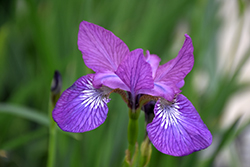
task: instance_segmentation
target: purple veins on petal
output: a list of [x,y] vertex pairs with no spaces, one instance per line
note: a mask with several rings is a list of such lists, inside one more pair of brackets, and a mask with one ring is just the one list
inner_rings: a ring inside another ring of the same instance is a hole
[[152,71],[150,64],[146,62],[145,58],[143,54],[143,50],[141,49],[137,49],[133,51],[132,51],[129,56],[126,57],[121,63],[118,68],[116,72],[115,72],[120,79],[125,83],[130,90],[129,90],[131,93],[133,97],[137,94],[139,94],[141,89],[151,89],[153,88],[153,84]]
[[185,77],[191,70],[193,66],[194,62],[193,51],[193,47],[191,38],[186,34],[185,36],[186,38],[182,47],[180,51],[179,52],[177,57],[171,60],[165,64],[159,67],[156,72],[155,78],[155,82],[165,81],[164,82],[170,81],[175,84],[176,84],[185,78]]
[[92,83],[93,78],[93,74],[89,74],[80,78],[69,88],[63,92],[56,105],[52,113],[53,118],[60,128],[65,131],[73,132],[78,133],[92,130],[96,128],[102,124],[105,120],[107,116],[108,110],[107,103],[111,100],[107,97],[111,89],[104,87],[105,88],[95,89]]
[[165,64],[158,67],[155,73],[154,80],[154,88],[150,90],[143,91],[142,93],[149,94],[153,96],[159,96],[164,97],[167,101],[172,101],[175,95],[181,93],[180,88],[185,84],[184,79],[186,75],[190,72],[193,66],[194,61],[193,52],[193,47],[191,38],[187,35],[185,35],[186,38],[182,47],[177,57],[171,60]]
[[126,44],[120,39],[114,35],[111,31],[104,29],[104,28],[89,22],[83,21],[80,25],[79,29],[78,38],[78,47],[81,52],[82,52],[82,56],[86,65],[90,68],[96,72],[103,72],[110,71],[114,72],[117,68],[121,61],[129,54],[129,50]]
[[158,100],[155,106],[154,112],[155,116],[152,122],[147,125],[148,136],[154,146],[162,153],[171,155],[176,156],[182,156],[187,155],[195,151],[207,148],[212,142],[212,136],[210,132],[206,126],[201,119],[198,113],[190,101],[184,96],[180,94],[176,97],[175,102],[171,104],[164,99]]

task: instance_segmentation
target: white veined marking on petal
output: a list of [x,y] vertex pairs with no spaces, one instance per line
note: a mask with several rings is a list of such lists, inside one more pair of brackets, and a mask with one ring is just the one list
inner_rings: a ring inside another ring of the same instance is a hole
[[178,123],[178,118],[179,120],[181,116],[181,112],[177,109],[181,108],[178,106],[178,103],[175,103],[170,105],[164,104],[158,104],[158,113],[157,111],[156,115],[161,118],[161,127],[163,127],[163,125],[166,130],[169,126],[173,125],[177,127],[178,129],[178,126],[176,126]]
[[92,82],[88,78],[87,83],[82,82],[84,83],[82,84],[86,84],[84,85],[90,89],[84,90],[80,93],[82,93],[79,97],[81,98],[82,102],[81,104],[85,106],[84,107],[90,106],[91,108],[96,109],[101,106],[102,109],[104,107],[104,103],[106,103],[108,99],[107,97],[102,90],[96,89],[94,88]]

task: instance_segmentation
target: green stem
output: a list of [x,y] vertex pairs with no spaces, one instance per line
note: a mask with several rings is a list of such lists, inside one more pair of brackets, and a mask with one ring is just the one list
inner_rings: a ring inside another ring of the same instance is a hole
[[48,156],[47,167],[54,167],[55,162],[56,148],[56,123],[54,121],[52,117],[52,113],[51,112],[55,106],[56,103],[60,96],[60,94],[54,95],[53,93],[51,96],[51,101],[49,107],[50,105],[49,114],[50,121],[49,136],[49,141],[48,152]]
[[134,154],[134,150],[138,135],[138,120],[135,120],[130,118],[129,120],[128,129],[128,142],[129,144],[128,149],[130,153],[130,160],[132,157],[133,152]]
[[52,81],[51,90],[51,96],[49,104],[49,113],[48,113],[50,120],[49,136],[49,140],[48,155],[47,167],[53,167],[55,166],[56,148],[56,124],[53,119],[52,116],[52,112],[55,107],[58,100],[59,99],[61,90],[62,82],[61,76],[59,72],[57,71],[55,71],[54,77]]
[[56,128],[55,123],[51,117],[51,122],[49,132],[49,141],[48,156],[47,167],[54,167],[55,156],[56,154],[55,155],[56,151],[55,153],[56,149]]
[[128,150],[126,152],[126,157],[125,159],[129,165],[130,166],[132,166],[137,163],[134,161],[137,161],[138,145],[136,148],[138,133],[138,120],[140,113],[140,108],[136,109],[138,110],[130,109],[129,111],[129,115],[128,132],[128,141],[129,145],[128,146]]

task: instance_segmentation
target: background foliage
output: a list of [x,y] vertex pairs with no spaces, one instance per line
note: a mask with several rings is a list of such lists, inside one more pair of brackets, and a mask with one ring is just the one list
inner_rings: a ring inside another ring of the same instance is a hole
[[[52,112],[49,108],[50,90],[51,81],[55,70],[60,70],[63,81],[63,90],[69,87],[78,78],[90,72],[86,67],[77,46],[77,35],[80,22],[84,20],[97,24],[110,30],[126,43],[131,50],[138,48],[148,49],[151,53],[159,55],[164,63],[176,56],[183,43],[185,33],[189,34],[193,41],[195,61],[194,68],[185,80],[186,83],[182,90],[184,95],[193,103],[205,123],[211,131],[214,137],[214,142],[211,148],[183,157],[174,157],[160,153],[153,147],[152,157],[149,166],[155,167],[170,166],[213,166],[217,155],[234,140],[248,124],[236,129],[238,118],[229,128],[222,130],[219,125],[223,110],[229,99],[234,93],[249,87],[249,83],[241,84],[237,82],[239,72],[250,55],[248,50],[233,74],[221,73],[218,69],[218,31],[222,23],[218,13],[221,6],[220,1],[212,0],[189,0],[175,1],[153,0],[106,0],[102,1],[96,0],[76,0],[72,1],[50,0],[14,0],[12,1],[0,1],[0,145],[0,166],[37,167],[46,166],[48,156],[49,120]],[[111,94],[112,100],[109,104],[109,113],[106,122],[95,130],[80,134],[72,134],[63,132],[57,127],[56,152],[56,166],[65,167],[100,167],[120,166],[125,154],[127,146],[127,137],[128,111],[126,106],[119,95]],[[193,83],[194,79],[199,71],[205,72],[209,76],[208,87],[202,91],[197,90]],[[141,112],[138,142],[142,141],[145,133],[144,114]],[[239,1],[239,20],[242,15],[246,6],[245,1]],[[241,164],[233,164],[237,166]]]

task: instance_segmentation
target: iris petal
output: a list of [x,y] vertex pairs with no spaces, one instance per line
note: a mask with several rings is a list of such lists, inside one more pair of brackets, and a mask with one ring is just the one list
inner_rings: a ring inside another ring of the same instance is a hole
[[185,76],[190,72],[193,66],[194,61],[193,52],[193,47],[191,38],[187,35],[184,36],[186,36],[186,40],[185,40],[182,48],[179,52],[178,56],[165,64],[157,68],[156,73],[154,68],[158,65],[158,61],[156,55],[154,55],[155,58],[147,52],[147,59],[152,59],[152,61],[150,64],[152,68],[153,72],[154,82],[154,88],[150,90],[141,90],[141,93],[153,95],[151,96],[160,96],[165,98],[166,100],[171,101],[173,100],[175,95],[180,93],[181,92],[180,88],[184,86],[185,82],[184,81]]
[[195,151],[207,148],[212,142],[212,136],[210,132],[206,126],[201,119],[198,113],[190,101],[184,96],[180,94],[176,97],[176,101],[172,104],[168,104],[165,100],[158,100],[155,106],[154,112],[155,116],[152,122],[147,125],[148,136],[152,143],[160,152],[171,155],[176,156],[180,156],[187,155]]
[[183,87],[185,83],[184,79],[182,80],[175,85],[179,88],[182,88]]
[[133,51],[132,51],[129,56],[124,59],[124,60],[119,66],[116,72],[115,72],[120,78],[127,86],[130,90],[129,91],[131,92],[132,96],[135,96],[135,94],[139,94],[141,89],[152,89],[154,85],[153,86],[152,70],[150,64],[146,62],[146,61],[143,54],[143,50],[141,49],[137,49]]
[[113,72],[106,72],[104,73],[96,73],[94,78],[93,83],[94,87],[97,88],[101,87],[103,85],[108,87],[112,89],[116,89],[118,88],[124,90],[129,91],[129,89],[119,77]]
[[186,34],[185,36],[186,38],[182,47],[180,51],[179,52],[177,57],[171,60],[165,64],[159,67],[156,72],[155,78],[155,82],[166,82],[170,81],[174,84],[176,85],[179,82],[184,79],[186,75],[190,72],[193,66],[194,62],[193,51],[193,47],[191,38]]
[[155,74],[161,60],[157,55],[151,54],[150,53],[147,49],[146,56],[146,63],[147,61],[150,65],[152,69],[152,75],[154,79],[155,75]]
[[144,89],[140,90],[140,93],[143,94],[149,94],[153,96],[157,96],[164,97],[166,100],[171,101],[174,99],[175,94],[177,94],[181,92],[181,90],[176,86],[178,85],[175,85],[171,82],[154,82],[154,88],[152,89]]
[[125,43],[120,39],[114,35],[111,31],[104,29],[104,28],[89,22],[83,21],[80,25],[79,29],[78,38],[78,47],[79,49],[82,53],[85,64],[90,68],[96,72],[115,71],[122,60],[129,54],[129,50]]
[[107,103],[111,100],[107,96],[110,90],[98,89],[94,89],[92,82],[93,78],[93,74],[89,74],[80,78],[69,88],[63,92],[56,105],[52,113],[52,115],[55,121],[62,130],[72,132],[78,133],[92,130],[96,128],[102,124],[105,120],[107,116],[108,110]]

